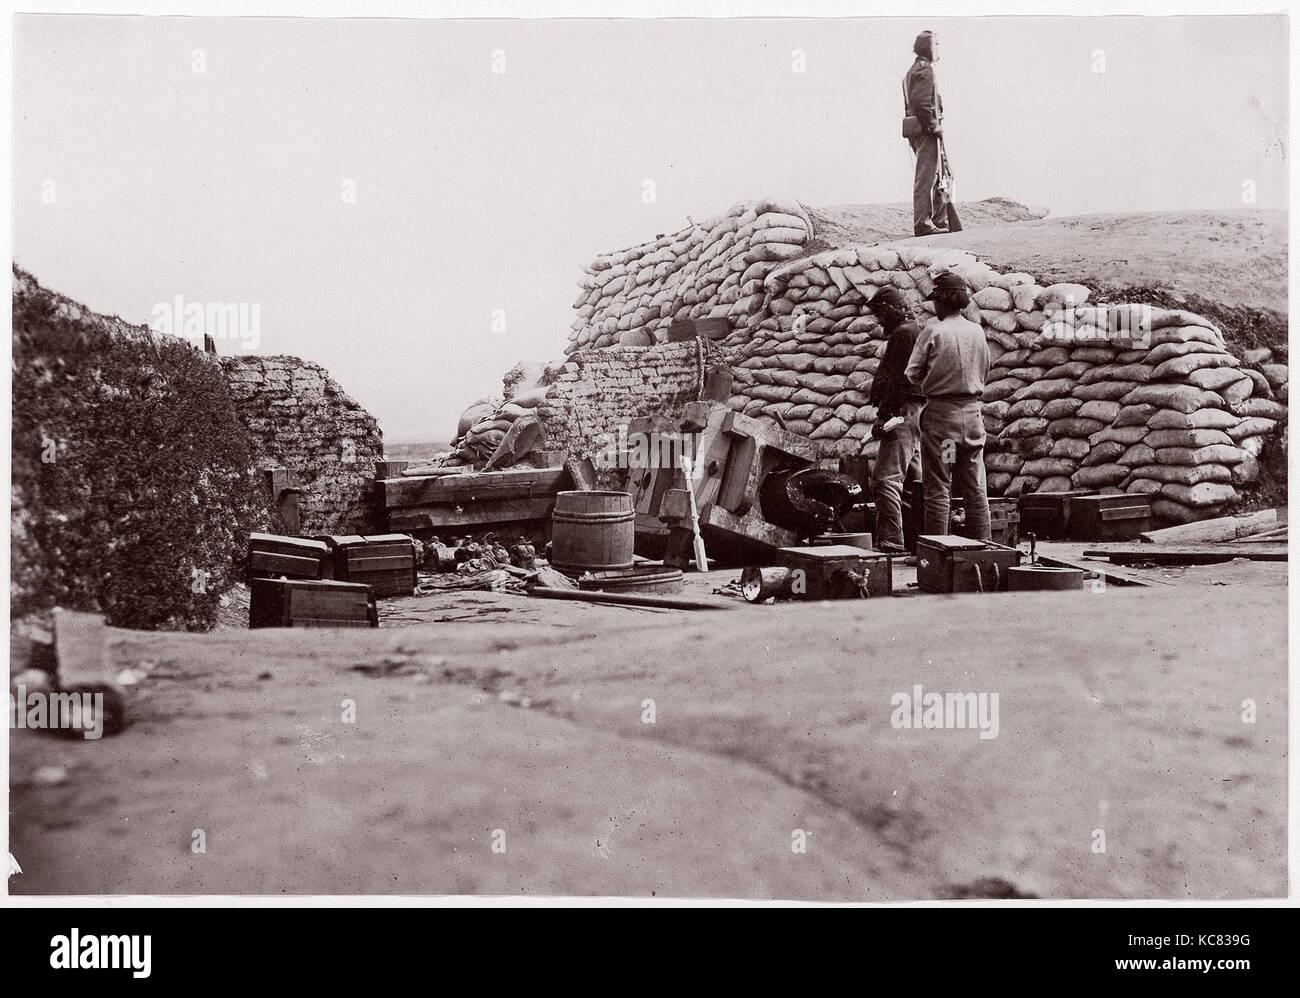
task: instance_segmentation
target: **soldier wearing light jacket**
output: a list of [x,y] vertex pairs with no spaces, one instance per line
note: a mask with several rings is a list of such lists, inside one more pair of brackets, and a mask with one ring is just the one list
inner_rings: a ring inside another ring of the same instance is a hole
[[914,235],[921,236],[948,230],[945,198],[937,190],[940,166],[939,142],[942,131],[943,105],[937,89],[933,64],[938,58],[938,40],[931,31],[923,31],[916,39],[914,45],[915,60],[903,79],[904,116],[917,117],[923,132],[908,139],[916,158],[914,180]]
[[983,455],[985,432],[982,415],[982,397],[990,364],[990,354],[982,327],[960,315],[970,301],[967,285],[957,274],[945,273],[938,276],[931,296],[939,319],[921,332],[906,368],[907,379],[925,396],[926,402],[921,418],[922,471],[924,495],[924,534],[947,534],[949,530],[950,502],[954,480],[965,501],[967,529],[972,538],[984,540],[991,538]]

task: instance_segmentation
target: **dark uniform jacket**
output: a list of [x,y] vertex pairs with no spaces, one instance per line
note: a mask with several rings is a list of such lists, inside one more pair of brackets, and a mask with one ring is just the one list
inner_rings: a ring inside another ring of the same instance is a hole
[[905,75],[903,82],[903,89],[905,97],[905,114],[918,117],[928,134],[940,125],[942,117],[942,102],[937,90],[933,66],[929,60],[918,57]]
[[919,329],[915,321],[905,320],[890,335],[883,358],[872,383],[868,398],[870,403],[878,407],[876,426],[881,426],[891,418],[901,414],[908,398],[924,399],[906,377],[905,371],[919,336]]

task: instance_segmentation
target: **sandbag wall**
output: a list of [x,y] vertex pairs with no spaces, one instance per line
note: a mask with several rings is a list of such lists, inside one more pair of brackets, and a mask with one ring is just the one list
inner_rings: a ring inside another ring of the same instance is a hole
[[1286,366],[1249,369],[1227,351],[1221,331],[1200,315],[1127,304],[1089,305],[1090,289],[1073,283],[1040,287],[1028,273],[1000,274],[962,251],[916,246],[845,247],[793,261],[772,270],[765,280],[765,304],[743,323],[752,335],[731,355],[736,377],[732,406],[749,414],[780,418],[787,428],[818,441],[824,454],[874,453],[868,392],[885,347],[884,332],[864,304],[883,284],[899,287],[921,317],[934,310],[923,298],[932,288],[933,274],[948,268],[962,275],[975,293],[966,317],[983,324],[993,359],[985,396],[986,462],[991,493],[1009,495],[1074,487],[1150,495],[1157,518],[1174,523],[1216,514],[1238,501],[1259,476],[1258,458],[1267,445],[1285,448]]
[[776,266],[803,253],[812,231],[811,220],[798,202],[770,200],[739,203],[723,214],[656,240],[597,258],[587,269],[574,307],[577,311],[565,353],[616,346],[635,347],[665,342],[669,325],[678,319],[727,318],[735,329],[761,310],[765,299],[764,279]]

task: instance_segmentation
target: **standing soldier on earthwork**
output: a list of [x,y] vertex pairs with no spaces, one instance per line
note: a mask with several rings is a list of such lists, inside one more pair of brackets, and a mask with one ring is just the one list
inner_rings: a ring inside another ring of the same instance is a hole
[[903,135],[909,140],[915,157],[913,200],[915,236],[922,236],[948,231],[946,199],[938,187],[941,167],[942,105],[935,78],[934,63],[938,57],[938,41],[931,31],[923,31],[916,39],[914,45],[915,60],[903,79],[904,109]]

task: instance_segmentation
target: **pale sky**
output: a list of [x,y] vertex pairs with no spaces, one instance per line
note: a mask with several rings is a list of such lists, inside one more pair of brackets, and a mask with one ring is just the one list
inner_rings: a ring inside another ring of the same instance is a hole
[[[500,376],[516,361],[560,358],[583,268],[596,254],[669,232],[750,198],[791,195],[811,205],[909,200],[912,162],[899,130],[900,85],[917,31],[931,27],[941,38],[939,77],[959,201],[998,195],[1051,208],[1053,214],[1241,207],[1242,181],[1254,180],[1258,207],[1287,208],[1287,23],[1285,18],[913,18],[697,20],[437,21],[18,16],[15,23],[13,234],[15,260],[45,284],[100,311],[147,323],[157,302],[255,302],[262,308],[259,353],[297,355],[320,363],[379,420],[388,440],[451,438],[458,413],[478,396],[500,391]],[[642,203],[645,179],[655,181],[657,201]],[[795,49],[805,53],[806,73],[791,72]],[[491,331],[496,309],[505,311],[506,332]],[[343,201],[344,181],[355,182],[356,203]],[[492,73],[496,50],[504,53],[504,74]],[[198,49],[206,72],[193,72]]]

